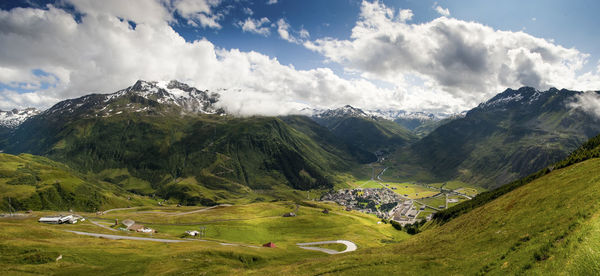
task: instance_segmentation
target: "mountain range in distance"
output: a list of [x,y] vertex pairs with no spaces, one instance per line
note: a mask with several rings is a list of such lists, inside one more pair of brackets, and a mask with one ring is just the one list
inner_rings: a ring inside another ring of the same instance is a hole
[[[583,142],[600,132],[596,117],[569,106],[569,102],[582,92],[552,89],[543,92],[527,87],[516,90],[508,89],[468,112],[454,115],[438,115],[400,111],[365,111],[348,105],[337,109],[312,111],[312,116],[295,115],[275,117],[256,116],[244,117],[229,115],[219,104],[219,94],[198,89],[177,81],[161,82],[139,80],[132,86],[111,94],[93,94],[60,102],[43,112],[31,109],[1,113],[4,127],[0,139],[1,150],[11,154],[27,153],[44,156],[65,164],[78,171],[102,175],[110,182],[131,192],[146,194],[156,193],[179,200],[187,204],[218,202],[254,191],[289,189],[332,189],[344,183],[339,176],[345,174],[365,176],[363,166],[385,156],[382,162],[388,168],[386,177],[395,181],[416,181],[425,182],[459,180],[481,187],[494,188],[534,172],[563,158]],[[194,178],[191,184],[180,180]]]

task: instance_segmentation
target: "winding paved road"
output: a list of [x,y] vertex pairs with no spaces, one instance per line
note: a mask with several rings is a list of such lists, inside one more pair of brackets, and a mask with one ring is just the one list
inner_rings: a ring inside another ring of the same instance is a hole
[[[358,248],[357,247],[353,242],[345,240],[336,240],[334,241],[325,241],[317,242],[301,243],[297,243],[298,246],[303,249],[310,250],[320,251],[329,254],[340,254],[349,252],[354,251]],[[330,249],[323,248],[317,247],[312,247],[309,245],[335,244],[333,243],[337,243],[346,245],[346,249],[342,251],[338,251]]]
[[127,236],[123,236],[106,234],[92,233],[76,231],[66,230],[64,231],[74,233],[76,234],[89,236],[98,237],[116,240],[124,239],[125,240],[132,240],[153,241],[158,242],[173,243],[186,242],[188,241],[182,240],[160,239],[153,238],[137,237]]

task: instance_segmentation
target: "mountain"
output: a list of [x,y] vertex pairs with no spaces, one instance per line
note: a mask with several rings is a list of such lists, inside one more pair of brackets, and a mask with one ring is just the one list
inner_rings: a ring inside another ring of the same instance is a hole
[[415,135],[403,127],[389,120],[376,116],[367,114],[363,110],[347,105],[337,109],[323,111],[312,116],[313,120],[329,129],[332,132],[340,139],[346,143],[365,150],[373,152],[383,150],[387,150],[413,142],[417,139]]
[[596,137],[547,171],[533,179],[521,180],[523,184],[484,203],[441,225],[435,222],[425,225],[422,232],[406,240],[383,247],[362,249],[353,254],[329,256],[291,265],[270,266],[260,269],[258,273],[283,271],[287,274],[299,274],[406,275],[424,274],[429,275],[486,275],[597,275],[600,271],[598,247],[600,243],[599,203],[597,199],[600,195],[600,137]]
[[58,103],[51,108],[43,112],[44,117],[52,117],[60,120],[67,117],[83,117],[87,118],[96,117],[109,117],[123,113],[160,114],[164,115],[169,114],[224,114],[223,110],[214,105],[219,99],[219,94],[212,92],[199,90],[174,80],[169,82],[146,81],[140,80],[133,85],[127,88],[111,94],[94,94],[88,95],[75,99],[66,100]]
[[147,199],[143,199],[107,182],[99,181],[77,172],[62,164],[43,157],[24,154],[17,156],[0,153],[0,208],[7,211],[42,210],[66,210],[73,209],[79,211],[91,211],[104,210],[109,208],[124,207],[132,205],[141,205],[146,203]]
[[376,109],[374,110],[366,110],[365,113],[374,116],[383,118],[392,121],[411,131],[419,137],[424,137],[439,126],[453,119],[464,116],[463,113],[456,114],[440,113],[433,113],[417,111],[418,112],[411,112],[403,110],[388,110]]
[[594,116],[569,106],[576,96],[584,92],[552,89],[543,92],[529,87],[524,87],[517,90],[508,89],[470,111],[462,118],[458,118],[438,127],[428,135],[414,144],[410,148],[398,153],[395,159],[399,171],[408,171],[403,166],[418,166],[431,173],[436,180],[457,179],[489,188],[494,188],[530,174],[561,159],[588,139],[600,133],[599,120]]
[[34,108],[27,108],[21,110],[15,109],[8,111],[4,111],[0,110],[0,128],[16,128],[22,123],[30,117],[37,115],[41,112]]
[[[139,81],[132,86],[111,94],[94,94],[58,103],[51,108],[21,124],[9,137],[4,151],[8,153],[29,153],[45,156],[64,163],[79,171],[96,175],[107,181],[133,192],[145,194],[157,193],[167,198],[174,198],[185,204],[201,204],[208,205],[233,198],[252,198],[253,191],[266,191],[262,194],[274,193],[281,190],[331,188],[337,183],[336,175],[358,164],[358,159],[351,154],[347,145],[324,135],[308,134],[298,130],[279,118],[258,116],[242,118],[225,115],[218,105],[219,94],[196,89],[174,81],[167,83]],[[303,120],[302,127],[322,133],[323,128],[310,120]]]
[[33,116],[37,115],[41,112],[34,108],[28,108],[22,110],[14,109],[10,111],[4,111],[0,110],[0,149],[4,148],[7,142],[6,140],[10,133],[14,131],[17,127],[29,118]]

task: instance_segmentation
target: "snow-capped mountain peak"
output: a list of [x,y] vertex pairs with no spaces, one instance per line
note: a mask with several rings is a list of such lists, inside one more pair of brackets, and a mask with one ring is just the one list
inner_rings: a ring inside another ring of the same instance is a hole
[[150,81],[138,80],[134,85],[111,94],[93,94],[74,99],[62,101],[45,112],[60,114],[68,113],[73,114],[86,114],[90,116],[108,116],[117,115],[126,112],[147,112],[160,113],[166,110],[178,110],[182,113],[220,114],[224,111],[215,105],[219,100],[220,95],[217,93],[212,93],[207,90],[203,91],[174,80],[168,82]]
[[36,115],[40,114],[40,111],[34,108],[27,108],[21,110],[15,109],[8,111],[0,111],[0,126],[4,127],[13,128],[17,127],[29,118]]
[[318,118],[323,117],[364,117],[366,118],[371,117],[362,110],[358,108],[353,107],[349,105],[348,105],[335,109],[331,109],[319,112],[315,112],[314,116]]
[[[507,89],[503,92],[498,94],[489,100],[480,104],[477,108],[503,108],[511,104],[519,104],[524,103],[531,104],[538,100],[543,92],[541,92],[534,88],[530,87],[523,87],[517,90]],[[549,90],[553,92],[553,89]]]

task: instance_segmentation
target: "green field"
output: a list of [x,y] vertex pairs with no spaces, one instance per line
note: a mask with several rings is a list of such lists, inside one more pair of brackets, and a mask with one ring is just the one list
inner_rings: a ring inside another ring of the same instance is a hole
[[384,184],[398,194],[405,196],[411,199],[418,199],[426,197],[430,197],[435,195],[439,193],[439,192],[425,187],[417,184],[407,183],[394,183],[386,182]]
[[409,183],[380,182],[373,180],[364,180],[362,181],[355,181],[351,186],[355,188],[388,188],[400,195],[412,199],[418,199],[435,195],[440,193],[436,191],[417,184]]
[[[468,275],[489,273],[495,275],[517,274],[552,275],[559,273],[567,275],[595,275],[599,274],[600,218],[600,175],[590,173],[600,171],[600,159],[592,159],[548,174],[442,225],[428,224],[419,235],[411,236],[384,223],[378,224],[378,218],[353,211],[343,211],[341,206],[304,201],[298,206],[290,201],[258,203],[210,208],[202,207],[142,207],[108,213],[97,218],[95,213],[83,213],[93,220],[109,223],[115,219],[134,219],[160,231],[152,237],[179,239],[185,230],[192,230],[204,225],[208,231],[204,240],[175,244],[141,241],[110,240],[99,238],[79,236],[61,230],[71,230],[147,237],[148,234],[109,231],[87,222],[73,225],[49,225],[37,223],[37,217],[54,212],[35,212],[28,218],[0,218],[0,271],[3,275],[22,274],[150,274],[154,275],[169,274],[200,273],[223,275],[240,274],[298,274],[303,275],[326,274],[360,274],[364,275],[405,274],[457,274]],[[358,244],[358,251],[339,255],[332,255],[299,249],[295,243],[338,239],[350,240]],[[281,213],[297,211],[298,217],[283,218]],[[277,248],[264,248],[259,245],[270,241],[276,243]],[[327,215],[320,212],[324,207],[332,211]],[[62,260],[54,261],[61,254]]]
[[[166,274],[197,270],[214,274],[227,274],[252,268],[260,268],[267,265],[291,263],[316,257],[329,256],[323,253],[299,249],[295,243],[343,239],[353,241],[361,251],[399,242],[409,237],[405,232],[397,231],[388,224],[378,224],[379,218],[353,211],[348,213],[338,205],[306,201],[298,206],[292,202],[271,202],[210,208],[202,207],[142,207],[109,212],[101,216],[95,214],[81,213],[89,218],[86,222],[73,225],[50,225],[38,223],[36,218],[56,212],[34,212],[31,217],[17,219],[0,217],[0,261],[2,274],[25,273],[53,273],[78,274],[82,273],[127,274]],[[112,225],[115,219],[131,219],[157,230],[153,238],[179,239],[185,231],[206,227],[206,236],[199,239],[205,240],[176,244],[165,244],[156,242],[115,240],[81,236],[62,231],[71,230],[118,235],[149,237],[149,234],[118,231],[113,232],[90,223],[90,219],[104,225]],[[332,244],[318,246],[340,251],[345,249],[345,245]],[[276,243],[276,248],[264,248],[260,246],[268,242]],[[285,212],[296,212],[296,217],[281,217]],[[57,263],[53,259],[63,254],[63,259]],[[330,209],[329,215],[321,213],[324,208]]]
[[[491,202],[442,225],[429,225],[428,229],[401,243],[351,254],[311,260],[294,266],[284,265],[269,270],[286,274],[339,274],[382,275],[391,274],[414,275],[426,274],[474,275],[480,274],[501,275],[598,275],[600,271],[599,253],[600,243],[600,202],[600,175],[593,173],[600,170],[600,159],[592,159],[551,173],[513,191]],[[263,269],[258,272],[266,273],[268,269]]]

